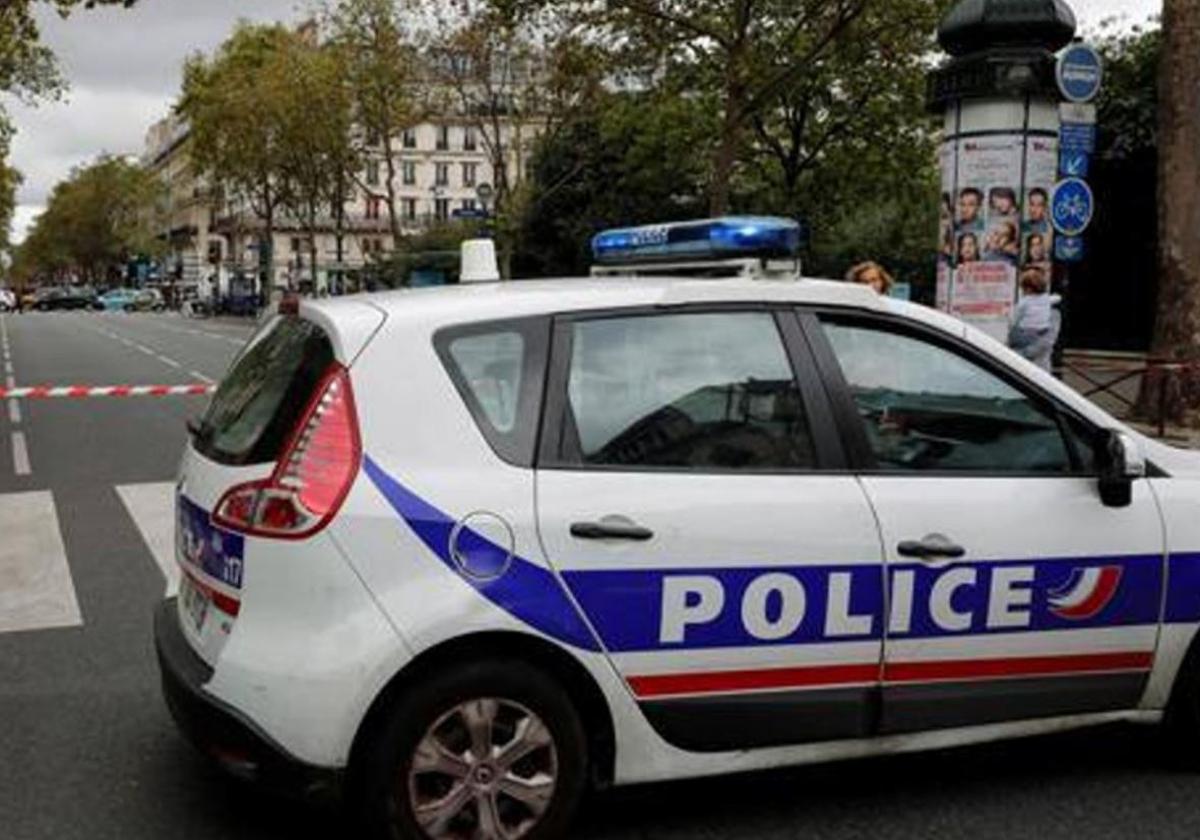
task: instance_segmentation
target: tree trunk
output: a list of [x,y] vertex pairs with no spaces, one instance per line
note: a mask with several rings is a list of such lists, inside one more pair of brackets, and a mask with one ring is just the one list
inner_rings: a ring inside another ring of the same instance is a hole
[[395,249],[401,238],[400,219],[397,208],[398,198],[396,186],[397,158],[394,143],[396,139],[395,132],[390,127],[381,132],[384,169],[385,202],[388,215],[389,230],[393,240],[391,248]]
[[717,148],[714,153],[710,189],[710,214],[715,217],[725,215],[729,210],[732,175],[741,147],[743,124],[742,108],[744,103],[744,91],[737,78],[740,56],[736,53],[730,55],[724,94],[724,111]]
[[[1200,86],[1195,82],[1200,76],[1200,0],[1163,0],[1163,53],[1160,71],[1159,146],[1159,290],[1152,353],[1157,358],[1200,363],[1200,193],[1196,191],[1195,178],[1200,169]],[[1183,423],[1200,405],[1200,377],[1189,369],[1182,372],[1154,371],[1143,380],[1138,413],[1157,421],[1161,405],[1170,421]]]

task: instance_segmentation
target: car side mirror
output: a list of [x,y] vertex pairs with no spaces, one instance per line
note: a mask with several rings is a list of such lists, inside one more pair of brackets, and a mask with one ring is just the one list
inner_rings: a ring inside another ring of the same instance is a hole
[[1133,481],[1146,476],[1146,462],[1135,439],[1127,433],[1116,430],[1107,430],[1100,434],[1095,453],[1099,474],[1099,491],[1103,504],[1108,507],[1119,508],[1128,507],[1132,502]]

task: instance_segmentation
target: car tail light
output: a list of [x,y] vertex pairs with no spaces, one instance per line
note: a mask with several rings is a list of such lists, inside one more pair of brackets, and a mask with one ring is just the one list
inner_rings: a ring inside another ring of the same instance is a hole
[[335,364],[318,386],[315,398],[302,416],[273,473],[269,478],[235,486],[222,497],[213,515],[215,525],[251,535],[285,539],[300,539],[310,536],[323,528],[337,511],[348,492],[358,471],[361,458],[361,446],[353,394],[347,369]]

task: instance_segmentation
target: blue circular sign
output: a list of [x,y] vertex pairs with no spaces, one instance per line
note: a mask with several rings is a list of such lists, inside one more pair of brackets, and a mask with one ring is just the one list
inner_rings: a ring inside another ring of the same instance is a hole
[[1089,45],[1080,43],[1071,45],[1060,54],[1057,65],[1057,82],[1061,93],[1068,101],[1076,103],[1086,103],[1094,99],[1100,91],[1103,74],[1103,65],[1101,57],[1095,48]]
[[1086,182],[1078,178],[1068,178],[1061,181],[1056,185],[1051,203],[1051,220],[1056,231],[1065,236],[1078,236],[1086,230],[1092,221],[1095,207],[1094,197],[1091,189]]

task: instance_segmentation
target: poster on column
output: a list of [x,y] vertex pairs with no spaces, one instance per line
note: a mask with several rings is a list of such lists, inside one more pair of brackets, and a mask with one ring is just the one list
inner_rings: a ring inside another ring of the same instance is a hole
[[955,208],[955,270],[951,284],[948,309],[951,313],[980,328],[1002,341],[1007,339],[1008,322],[1016,296],[1016,277],[1021,255],[1021,202],[1020,197],[1024,138],[1018,134],[960,140],[957,158]]
[[1022,250],[1021,277],[1031,274],[1037,275],[1048,288],[1052,280],[1053,230],[1049,216],[1049,203],[1057,177],[1059,144],[1056,137],[1030,137],[1027,142],[1026,180],[1022,224]]
[[955,259],[955,207],[956,141],[947,141],[942,144],[939,153],[939,164],[941,176],[941,193],[939,207],[939,239],[938,243],[939,265],[939,278],[941,274],[940,269],[945,266],[953,266]]

